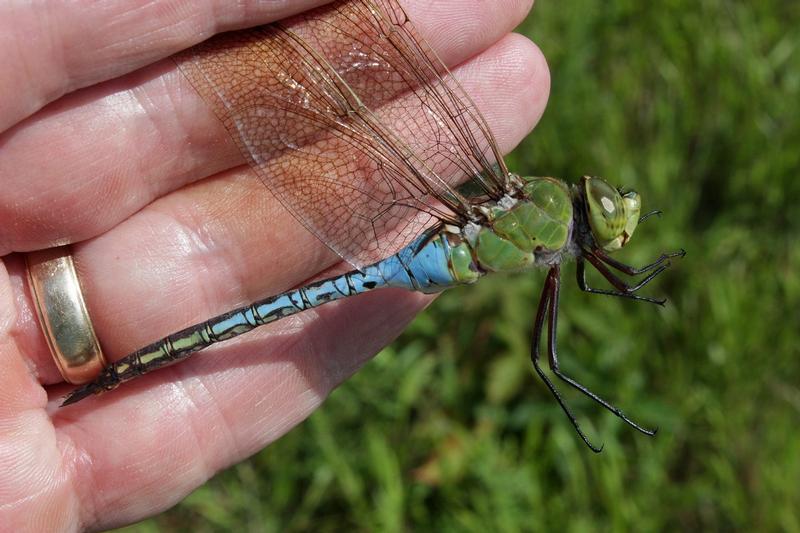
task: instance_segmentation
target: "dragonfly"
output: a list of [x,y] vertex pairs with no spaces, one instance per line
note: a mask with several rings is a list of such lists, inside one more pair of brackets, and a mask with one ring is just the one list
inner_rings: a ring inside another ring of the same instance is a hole
[[[477,281],[487,274],[545,269],[547,273],[532,329],[531,356],[533,367],[584,442],[594,451],[601,451],[588,438],[557,388],[542,368],[540,346],[545,326],[549,367],[554,375],[644,434],[655,434],[560,370],[556,342],[562,262],[574,257],[579,288],[588,293],[614,296],[663,305],[665,300],[636,294],[685,251],[665,253],[641,269],[621,263],[608,255],[627,245],[639,223],[659,211],[642,215],[639,193],[615,187],[599,177],[585,176],[572,186],[554,177],[525,177],[509,172],[488,124],[466,92],[418,32],[397,0],[353,0],[337,2],[283,22],[219,35],[174,56],[180,71],[215,113],[258,178],[307,229],[354,267],[351,271],[277,294],[166,336],[107,366],[96,379],[73,390],[61,404],[65,406],[186,358],[200,350],[288,316],[344,298],[392,286],[431,294]],[[586,278],[587,263],[611,284],[607,290],[588,286]],[[627,282],[622,276],[641,276],[640,282]]]

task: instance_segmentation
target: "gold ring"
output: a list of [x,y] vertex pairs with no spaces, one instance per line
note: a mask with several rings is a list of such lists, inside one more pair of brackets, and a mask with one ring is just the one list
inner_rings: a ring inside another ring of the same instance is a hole
[[26,257],[29,282],[42,330],[54,359],[63,378],[71,384],[82,384],[92,380],[107,365],[90,319],[72,257],[68,245],[29,253]]

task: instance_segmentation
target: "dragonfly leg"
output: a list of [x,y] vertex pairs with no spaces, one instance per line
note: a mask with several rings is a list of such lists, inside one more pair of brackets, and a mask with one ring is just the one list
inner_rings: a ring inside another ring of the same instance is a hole
[[662,267],[663,263],[667,262],[666,266],[669,266],[669,259],[677,257],[684,257],[686,253],[682,248],[674,252],[664,253],[651,263],[639,268],[630,266],[620,262],[611,257],[603,250],[597,249],[591,251],[589,255],[592,255],[607,265],[629,276],[635,276]]
[[600,294],[623,297],[639,301],[643,301],[663,306],[667,299],[657,299],[649,297],[636,295],[637,291],[646,285],[666,269],[669,265],[662,265],[637,284],[632,287],[615,275],[598,259],[591,254],[587,254],[585,257],[609,282],[617,291],[611,291],[593,288],[588,286],[585,275],[585,266],[583,258],[578,258],[576,271],[578,284],[582,291],[595,294]]
[[548,342],[548,355],[550,368],[557,377],[593,400],[635,429],[647,435],[654,436],[658,429],[653,430],[649,430],[639,425],[626,416],[623,411],[608,402],[584,386],[561,372],[558,360],[557,351],[557,319],[559,300],[560,280],[556,277],[550,293],[549,301]]
[[653,210],[643,215],[639,218],[638,223],[639,224],[643,223],[644,221],[653,216],[656,216],[660,218],[662,214],[662,210]]
[[[542,370],[539,363],[540,353],[540,343],[545,317],[548,313],[548,308],[550,315],[549,322],[551,326],[554,322],[553,307],[548,305],[553,299],[554,290],[557,298],[558,288],[560,281],[560,267],[556,265],[550,269],[543,288],[534,324],[531,346],[531,359],[536,372],[552,394],[572,424],[579,436],[590,449],[596,453],[602,452],[603,446],[597,447],[592,444],[580,427],[575,416],[565,402],[553,383]],[[557,300],[555,308],[557,312]]]

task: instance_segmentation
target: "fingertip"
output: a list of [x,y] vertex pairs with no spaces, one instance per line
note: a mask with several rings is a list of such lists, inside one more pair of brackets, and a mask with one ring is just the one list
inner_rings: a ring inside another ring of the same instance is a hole
[[536,125],[543,115],[549,97],[550,85],[550,75],[548,65],[539,47],[525,37],[517,34],[509,34],[493,47],[456,69],[455,73],[486,117],[503,152],[510,152]]
[[522,35],[513,33],[509,35],[503,43],[507,50],[506,56],[509,60],[506,64],[509,83],[512,84],[512,88],[519,96],[520,102],[524,104],[520,108],[525,121],[531,129],[536,125],[543,115],[549,98],[551,83],[551,77],[548,63],[542,51],[533,41]]

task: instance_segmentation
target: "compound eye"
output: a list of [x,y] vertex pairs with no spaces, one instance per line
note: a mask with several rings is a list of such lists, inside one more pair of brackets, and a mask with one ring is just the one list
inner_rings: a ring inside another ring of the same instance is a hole
[[584,178],[587,210],[590,226],[595,237],[601,246],[617,238],[625,227],[625,216],[623,199],[619,192],[605,181],[599,178]]
[[616,214],[617,208],[614,199],[619,196],[619,192],[602,180],[596,178],[589,181],[589,192],[595,205],[600,207],[603,215],[607,217],[612,217]]

